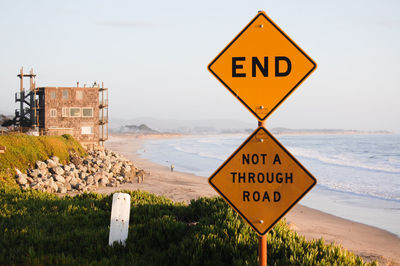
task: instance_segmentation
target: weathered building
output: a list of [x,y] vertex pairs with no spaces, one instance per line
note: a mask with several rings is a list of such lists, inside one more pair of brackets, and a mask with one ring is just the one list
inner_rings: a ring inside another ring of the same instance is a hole
[[[26,127],[30,127],[41,135],[57,135],[70,134],[85,146],[97,144],[102,144],[108,137],[108,89],[95,83],[92,87],[79,87],[79,83],[76,87],[36,87],[31,75],[24,75],[21,68],[21,74],[17,76],[21,77],[21,88],[19,98],[16,94],[16,101],[23,99],[24,103],[21,103],[21,108],[16,111],[16,122],[20,121],[20,126]],[[29,93],[25,93],[22,80],[24,76],[31,76],[30,89]],[[28,96],[31,100],[25,100]],[[24,105],[28,105],[27,109]]]

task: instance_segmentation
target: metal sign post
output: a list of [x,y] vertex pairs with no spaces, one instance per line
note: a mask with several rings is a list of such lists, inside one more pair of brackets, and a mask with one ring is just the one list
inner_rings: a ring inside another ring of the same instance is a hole
[[258,236],[259,240],[259,248],[258,252],[259,258],[259,266],[267,266],[267,234],[260,236]]
[[[258,254],[259,266],[267,266],[267,234],[263,234],[265,235],[258,236],[259,241]],[[266,128],[266,120],[262,121],[258,121],[258,127],[262,127]]]

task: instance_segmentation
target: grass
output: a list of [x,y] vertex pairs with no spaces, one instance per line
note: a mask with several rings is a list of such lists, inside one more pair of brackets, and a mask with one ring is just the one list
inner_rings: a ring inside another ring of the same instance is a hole
[[25,172],[29,167],[33,167],[37,160],[45,160],[54,155],[60,158],[60,162],[67,162],[69,159],[69,152],[72,151],[76,152],[81,155],[86,154],[84,149],[71,135],[55,136],[30,136],[23,134],[12,134],[8,135],[0,136],[0,145],[6,147],[6,151],[4,154],[0,154],[0,183],[5,183],[9,186],[17,186],[14,179],[15,172],[13,168],[17,168],[23,172]]
[[[51,194],[31,190],[23,191],[1,185],[0,190],[0,258],[1,264],[47,265],[117,265],[257,265],[257,251],[258,241],[257,236],[241,217],[220,198],[202,198],[187,205],[173,202],[169,199],[145,192],[135,191],[124,191],[131,195],[131,206],[129,236],[125,247],[118,245],[108,247],[108,241],[112,196],[101,195],[93,193],[61,198]],[[323,240],[309,241],[288,229],[285,221],[281,221],[268,233],[268,265],[364,265],[362,259],[338,246],[324,244]]]

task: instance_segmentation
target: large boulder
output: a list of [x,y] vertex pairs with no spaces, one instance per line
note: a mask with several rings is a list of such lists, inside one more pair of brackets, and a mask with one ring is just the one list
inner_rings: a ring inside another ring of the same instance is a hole
[[78,191],[83,191],[85,187],[85,185],[81,183],[79,183],[75,185],[75,189],[80,190]]
[[88,167],[88,168],[87,172],[91,174],[95,173],[95,171],[96,173],[98,169],[97,169],[94,167],[90,167],[92,166]]
[[56,183],[52,183],[51,186],[52,192],[57,192],[58,190],[58,185]]
[[59,185],[58,189],[58,193],[62,193],[63,194],[67,193],[67,188],[65,187],[60,187]]
[[53,178],[54,181],[64,183],[66,182],[65,178],[61,175],[54,175]]
[[72,191],[72,185],[71,187],[70,183],[67,183],[66,182],[65,187],[67,190],[68,191]]
[[19,169],[15,168],[16,174],[16,176],[22,175],[23,174]]
[[123,183],[125,181],[124,177],[120,176],[117,176],[116,179],[117,180],[121,183]]
[[85,177],[86,184],[89,185],[94,184],[95,180],[93,175],[89,175]]
[[109,182],[109,181],[107,177],[104,177],[100,179],[98,183],[99,187],[103,187],[107,185]]
[[36,161],[36,162],[35,164],[37,169],[42,170],[47,169],[47,164],[45,162],[41,161]]
[[56,156],[52,156],[49,158],[57,164],[59,164],[59,158]]
[[69,182],[69,183],[73,189],[79,182],[79,179],[75,178],[72,178]]
[[127,177],[129,180],[129,178],[131,174],[131,167],[128,165],[126,164],[125,163],[121,169],[120,174],[123,177]]
[[79,165],[78,168],[79,171],[83,172],[87,172],[87,167],[82,165]]
[[38,182],[32,182],[30,185],[31,188],[33,189],[37,189],[38,190],[39,189],[41,184]]
[[42,171],[38,169],[30,169],[29,171],[29,175],[33,178],[35,179],[39,177],[42,177]]
[[63,168],[65,172],[70,172],[71,171],[71,167],[68,165],[64,165]]
[[84,179],[85,179],[88,174],[85,172],[79,172],[79,178],[83,180]]
[[49,160],[46,160],[47,167],[50,168],[54,168],[58,166],[58,164],[54,161],[51,159],[47,159]]
[[26,174],[22,174],[18,175],[16,180],[19,185],[24,185],[28,183],[28,179],[26,178],[28,178]]
[[75,166],[82,165],[82,158],[78,155],[75,153],[70,153],[70,159],[71,163],[75,165]]
[[56,175],[63,175],[65,172],[61,167],[57,166],[57,167],[52,168],[51,167],[50,172]]
[[70,171],[75,171],[77,169],[76,165],[71,162],[68,166],[70,167]]
[[137,182],[140,183],[144,181],[145,174],[144,170],[140,169],[140,170],[136,172]]

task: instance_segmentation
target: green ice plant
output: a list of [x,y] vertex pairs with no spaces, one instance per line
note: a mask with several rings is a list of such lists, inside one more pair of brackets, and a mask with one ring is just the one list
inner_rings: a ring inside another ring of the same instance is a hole
[[[0,188],[0,261],[6,265],[52,265],[56,264],[63,265],[81,264],[98,265],[257,265],[257,256],[258,238],[254,232],[233,209],[220,198],[201,198],[193,201],[189,204],[175,203],[164,197],[141,191],[123,191],[131,195],[131,208],[129,234],[125,247],[120,245],[108,246],[108,240],[112,195],[102,195],[94,193],[60,197],[50,194],[32,190],[22,191],[16,188],[11,188],[3,184]],[[284,221],[280,221],[268,234],[268,264],[273,265],[364,265],[362,259],[340,247],[332,244],[326,245],[322,239],[310,241],[290,230]]]

